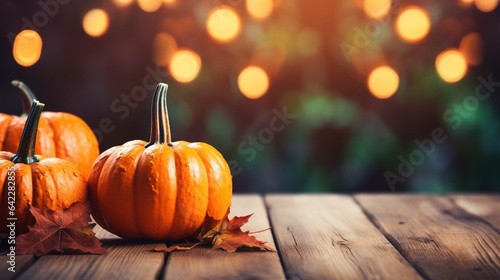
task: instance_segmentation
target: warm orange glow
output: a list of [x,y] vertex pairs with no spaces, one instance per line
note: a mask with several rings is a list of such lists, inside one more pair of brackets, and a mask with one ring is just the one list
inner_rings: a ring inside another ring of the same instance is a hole
[[275,75],[280,71],[284,64],[287,56],[287,50],[285,45],[281,42],[263,42],[256,47],[252,56],[251,60],[251,64],[259,65],[263,69],[270,75]]
[[137,3],[141,9],[145,12],[151,13],[157,11],[161,6],[163,1],[161,0],[137,0]]
[[99,37],[106,33],[108,29],[109,25],[109,19],[108,15],[105,10],[99,9],[94,9],[87,12],[84,16],[82,24],[85,32],[90,36],[95,37]]
[[253,18],[258,19],[264,19],[270,16],[271,12],[272,14],[274,3],[273,5],[273,0],[246,0],[246,8],[248,12]]
[[453,83],[458,81],[462,79],[465,75],[467,71],[467,64],[465,59],[463,55],[458,50],[454,49],[449,49],[440,53],[437,57],[435,65],[438,73],[441,78],[445,81],[449,83]]
[[461,40],[459,48],[460,51],[464,56],[468,64],[472,66],[478,66],[483,60],[483,38],[477,33],[473,32],[468,34]]
[[227,6],[223,6],[214,8],[208,15],[206,24],[207,30],[210,36],[216,40],[223,43],[229,42],[233,40],[239,33],[241,24],[240,19],[237,13],[231,8]]
[[163,0],[163,4],[165,4],[167,6],[175,6],[173,5],[177,4],[177,0]]
[[415,43],[420,41],[426,37],[430,30],[431,24],[429,14],[423,8],[416,6],[407,6],[399,15],[396,20],[396,31],[400,38],[406,41],[411,43]]
[[23,30],[16,36],[14,41],[13,48],[13,56],[15,60],[19,65],[27,67],[34,65],[40,58],[43,44],[40,35],[36,31],[32,30]]
[[154,60],[157,65],[162,65],[167,66],[169,63],[172,57],[177,50],[177,44],[175,38],[169,34],[164,32],[156,33],[153,44],[153,52]]
[[391,0],[364,0],[363,3],[363,9],[366,14],[370,17],[376,19],[386,16],[390,9],[391,5]]
[[266,93],[269,87],[269,78],[266,72],[262,68],[255,66],[249,66],[242,71],[238,77],[238,86],[240,90],[247,98],[254,99],[260,98],[262,96]]
[[397,73],[391,67],[387,66],[379,66],[371,72],[368,78],[367,84],[370,91],[374,96],[380,99],[386,99],[394,95],[397,90],[399,86],[399,77]]
[[475,0],[475,4],[478,9],[483,12],[490,12],[494,10],[497,7],[499,0]]
[[134,0],[113,0],[113,2],[116,6],[121,7],[125,7],[130,5]]
[[190,82],[195,79],[199,72],[200,71],[202,62],[198,54],[191,50],[183,49],[176,52],[173,56],[170,62],[169,69],[171,74],[174,79],[182,83],[186,83]]

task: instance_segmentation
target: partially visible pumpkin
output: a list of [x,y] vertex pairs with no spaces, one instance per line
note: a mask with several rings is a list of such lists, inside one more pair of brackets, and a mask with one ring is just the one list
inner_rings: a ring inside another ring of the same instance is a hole
[[35,100],[29,112],[19,145],[18,153],[14,154],[10,152],[0,151],[0,233],[7,233],[9,229],[7,225],[12,222],[11,218],[17,218],[15,222],[16,234],[18,235],[28,231],[28,225],[33,224],[34,220],[29,211],[29,204],[44,209],[54,210],[67,208],[77,201],[86,201],[88,197],[88,191],[85,178],[76,166],[69,162],[58,158],[51,158],[35,155],[35,145],[39,120],[44,105]]
[[[40,120],[38,132],[38,139],[35,149],[35,153],[48,157],[56,157],[67,160],[75,164],[81,171],[86,178],[93,163],[99,154],[99,147],[97,139],[95,135],[87,123],[80,118],[70,113],[54,112],[43,112]],[[32,103],[35,98],[30,89],[23,83],[19,81],[12,81],[13,85],[19,87],[21,91],[21,96],[24,112],[22,116],[16,116],[0,113],[0,150],[16,152],[26,119],[25,115],[29,110]]]
[[93,216],[97,223],[107,230],[125,238],[134,239],[177,240],[189,237],[199,230],[207,215],[219,221],[223,218],[231,204],[232,188],[232,178],[229,167],[221,154],[211,145],[205,143],[171,142],[166,96],[167,84],[160,83],[156,88],[153,99],[150,141],[134,140],[107,150],[99,156],[92,167],[88,180]]

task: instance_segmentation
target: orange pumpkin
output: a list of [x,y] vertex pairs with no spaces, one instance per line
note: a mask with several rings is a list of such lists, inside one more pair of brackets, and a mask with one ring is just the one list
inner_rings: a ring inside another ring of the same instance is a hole
[[[93,163],[99,154],[99,147],[97,139],[90,127],[80,118],[70,113],[54,112],[43,112],[39,123],[38,134],[38,139],[35,149],[35,153],[48,157],[57,157],[74,163],[80,170],[86,178]],[[0,113],[0,150],[13,152],[17,151],[19,142],[26,119],[25,115],[19,117],[6,114]],[[19,81],[12,81],[13,84],[21,89],[24,112],[26,114],[35,98],[33,94],[25,84]]]
[[88,191],[85,179],[79,170],[70,162],[57,158],[51,158],[35,155],[35,145],[37,134],[37,128],[44,105],[35,100],[29,112],[19,145],[18,153],[14,154],[10,152],[2,151],[0,153],[0,233],[6,233],[10,229],[6,226],[12,222],[12,218],[18,218],[15,222],[16,234],[20,234],[28,231],[28,225],[33,224],[34,220],[29,211],[28,206],[32,205],[40,208],[54,210],[67,208],[75,202],[88,200]]
[[92,167],[88,182],[92,207],[92,214],[97,223],[107,230],[127,239],[179,240],[191,236],[199,230],[207,215],[215,219],[222,219],[231,204],[232,188],[232,178],[229,167],[223,157],[214,147],[205,143],[171,142],[166,97],[167,85],[161,83],[156,87],[153,99],[150,141],[134,140],[107,150],[100,155]]

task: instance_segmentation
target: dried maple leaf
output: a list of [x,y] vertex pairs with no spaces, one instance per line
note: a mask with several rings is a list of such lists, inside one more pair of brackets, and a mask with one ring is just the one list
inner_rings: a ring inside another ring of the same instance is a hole
[[265,245],[265,242],[260,241],[248,231],[242,231],[241,227],[247,223],[253,214],[240,217],[236,216],[229,220],[228,216],[229,212],[229,208],[224,218],[220,220],[216,220],[209,216],[207,216],[198,236],[199,243],[186,245],[176,244],[169,246],[162,244],[151,250],[152,251],[169,253],[177,250],[182,251],[189,250],[201,244],[208,244],[212,246],[212,249],[223,249],[229,252],[235,252],[239,247],[257,248],[263,250],[271,251],[275,252],[275,249]]
[[16,253],[21,254],[35,254],[36,257],[50,253],[80,253],[101,254],[105,253],[105,249],[101,247],[101,242],[96,238],[92,229],[95,224],[90,224],[90,207],[89,202],[79,202],[72,204],[68,209],[53,211],[46,209],[41,209],[31,206],[30,211],[36,221],[34,225],[30,226],[27,233],[19,235],[16,239]]
[[200,243],[195,243],[191,245],[173,244],[175,245],[168,246],[165,244],[160,244],[151,250],[151,251],[160,252],[164,252],[169,253],[175,251],[184,251],[189,250],[202,243],[198,242]]
[[[221,223],[218,231],[210,241],[212,245],[212,249],[216,249],[220,248],[225,250],[229,252],[235,252],[238,248],[242,247],[257,248],[263,250],[271,251],[275,252],[275,249],[265,245],[265,242],[260,241],[254,236],[250,235],[250,231],[242,231],[241,227],[247,223],[253,214],[243,216],[236,216],[229,220],[227,214]],[[217,231],[217,229],[213,229],[210,231]]]

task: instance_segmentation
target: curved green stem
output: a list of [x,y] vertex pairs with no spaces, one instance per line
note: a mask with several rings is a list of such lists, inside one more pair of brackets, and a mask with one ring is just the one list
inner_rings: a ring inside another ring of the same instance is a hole
[[144,147],[148,147],[155,144],[167,144],[172,147],[169,120],[167,106],[167,93],[168,85],[164,83],[159,83],[155,89],[153,97],[151,112],[151,125],[150,138],[149,143]]
[[30,90],[28,86],[21,81],[17,80],[13,80],[11,83],[13,86],[18,87],[21,91],[22,95],[20,95],[23,111],[24,114],[28,114],[29,111],[33,102],[36,98],[32,91]]
[[25,123],[24,129],[22,135],[17,153],[10,159],[14,163],[20,163],[29,164],[40,161],[39,159],[35,154],[36,136],[37,138],[38,125],[41,114],[45,105],[36,100],[34,100]]

